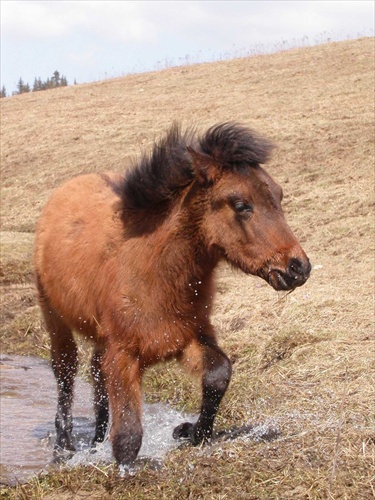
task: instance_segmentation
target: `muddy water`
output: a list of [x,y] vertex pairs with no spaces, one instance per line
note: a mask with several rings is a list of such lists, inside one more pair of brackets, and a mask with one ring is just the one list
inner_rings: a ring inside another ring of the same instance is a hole
[[[38,358],[28,357],[0,355],[0,483],[12,484],[25,481],[33,475],[46,470],[50,467],[55,436],[54,421],[56,406],[56,390],[55,381],[49,363]],[[92,393],[90,385],[77,378],[73,410],[74,420],[74,436],[77,452],[66,464],[71,466],[112,461],[111,447],[108,441],[97,446],[96,450],[91,450],[89,444],[93,436],[94,426],[92,407]],[[171,438],[174,427],[187,419],[192,420],[191,416],[183,415],[165,405],[160,404],[146,405],[143,410],[144,437],[138,460],[149,459],[160,462],[164,454],[179,444]]]

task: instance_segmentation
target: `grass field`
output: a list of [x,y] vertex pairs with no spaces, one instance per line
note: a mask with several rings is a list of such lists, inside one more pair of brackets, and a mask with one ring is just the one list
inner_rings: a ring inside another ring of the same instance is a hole
[[[272,441],[254,441],[242,438],[201,448],[185,448],[171,452],[159,472],[147,467],[132,477],[119,478],[115,467],[62,469],[13,488],[1,487],[0,498],[21,499],[175,499],[369,499],[375,497],[375,486],[371,483],[375,470],[374,392],[374,38],[365,38],[261,56],[174,68],[95,83],[15,96],[1,100],[1,345],[2,352],[48,357],[48,339],[41,323],[32,277],[32,244],[36,219],[53,188],[78,173],[128,169],[134,158],[166,130],[174,118],[203,130],[217,122],[235,120],[256,129],[279,145],[267,169],[283,187],[285,195],[284,208],[290,224],[312,261],[313,272],[305,286],[284,297],[259,279],[241,274],[221,265],[217,277],[217,296],[213,320],[219,333],[220,343],[234,363],[233,379],[221,407],[215,428],[219,429],[251,423],[272,424],[280,435]],[[143,383],[148,401],[165,401],[191,412],[199,408],[199,390],[173,363],[150,370]],[[81,352],[83,359],[88,346],[82,345]]]

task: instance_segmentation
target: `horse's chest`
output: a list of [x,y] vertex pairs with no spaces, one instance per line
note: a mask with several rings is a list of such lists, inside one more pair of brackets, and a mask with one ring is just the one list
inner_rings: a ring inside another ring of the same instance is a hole
[[186,347],[191,340],[195,335],[195,327],[190,320],[179,317],[167,316],[160,313],[158,314],[147,313],[141,310],[129,310],[125,316],[123,326],[123,333],[124,343],[129,342],[137,351],[141,360],[145,364],[151,364],[171,358],[177,357]]
[[194,328],[189,321],[178,319],[164,318],[161,316],[150,321],[145,321],[139,324],[136,331],[140,354],[144,361],[153,363],[167,359],[177,357],[185,348],[195,334]]

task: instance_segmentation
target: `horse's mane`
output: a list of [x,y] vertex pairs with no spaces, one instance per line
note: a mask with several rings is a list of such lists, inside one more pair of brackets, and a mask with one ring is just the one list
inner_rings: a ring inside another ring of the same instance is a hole
[[273,146],[270,142],[249,129],[236,123],[229,122],[213,126],[202,135],[198,135],[194,128],[187,129],[183,134],[178,123],[174,122],[164,137],[154,144],[151,152],[143,154],[139,162],[119,182],[112,184],[113,189],[121,197],[123,214],[126,218],[135,212],[153,211],[164,212],[169,207],[180,191],[194,180],[195,174],[191,156],[187,148],[191,148],[207,157],[222,171],[243,171],[267,162]]
[[174,123],[164,138],[154,143],[151,153],[143,153],[139,163],[127,172],[124,177],[115,187],[116,192],[121,195],[124,210],[145,210],[155,208],[168,202],[173,198],[175,193],[192,181],[194,177],[190,156],[187,150],[187,146],[194,142],[195,131],[191,129],[182,134],[178,123]]
[[245,171],[250,167],[255,167],[268,161],[272,150],[274,146],[270,141],[262,137],[252,130],[241,125],[232,122],[229,122],[212,126],[198,141],[200,151],[211,157],[221,170]]

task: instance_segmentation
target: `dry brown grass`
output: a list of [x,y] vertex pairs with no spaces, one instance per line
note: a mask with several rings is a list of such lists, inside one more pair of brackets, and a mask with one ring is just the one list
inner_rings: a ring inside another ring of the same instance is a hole
[[[52,188],[73,175],[88,171],[123,170],[141,149],[150,145],[175,118],[203,129],[219,121],[234,120],[245,123],[273,139],[280,146],[267,170],[284,186],[286,215],[315,266],[308,284],[286,297],[279,296],[265,283],[222,266],[218,272],[218,290],[214,319],[222,344],[234,362],[234,376],[217,421],[218,429],[255,422],[277,426],[281,435],[271,442],[256,442],[243,438],[198,449],[184,449],[171,452],[164,468],[158,472],[147,468],[133,477],[121,479],[111,467],[62,470],[18,488],[3,488],[0,498],[86,498],[318,499],[373,499],[374,449],[374,191],[374,40],[369,38],[268,55],[166,70],[87,85],[81,85],[1,100],[2,126],[1,152],[2,178],[2,342],[4,352],[47,355],[48,345],[37,311],[30,276],[30,257],[35,221]],[[198,408],[198,394],[173,363],[150,371],[144,383],[149,400],[166,400],[190,410]]]

